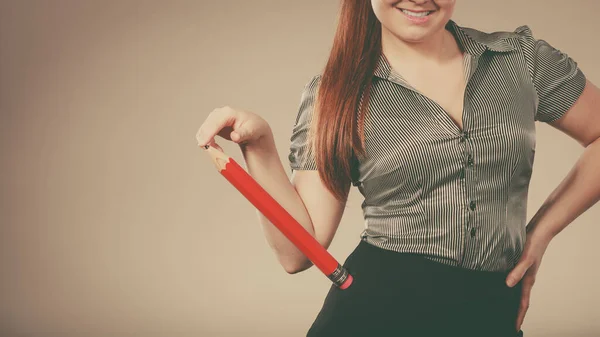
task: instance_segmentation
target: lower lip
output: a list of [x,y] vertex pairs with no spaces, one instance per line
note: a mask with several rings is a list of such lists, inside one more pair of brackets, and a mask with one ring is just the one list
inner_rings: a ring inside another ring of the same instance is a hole
[[429,21],[431,15],[433,15],[433,13],[430,13],[429,15],[422,17],[415,17],[407,14],[402,11],[403,10],[398,9],[406,18],[412,22],[419,24],[423,24]]

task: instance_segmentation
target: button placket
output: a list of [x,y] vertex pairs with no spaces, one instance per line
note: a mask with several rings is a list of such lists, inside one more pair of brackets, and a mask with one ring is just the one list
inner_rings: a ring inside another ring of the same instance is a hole
[[[472,163],[472,159],[470,159],[469,148],[470,148],[467,144],[467,139],[469,139],[469,133],[467,130],[463,130],[460,134],[459,141],[461,143],[463,152],[467,155],[467,164],[470,160]],[[459,177],[464,184],[467,175],[466,170],[467,170],[469,165],[465,165],[463,161],[462,166],[462,167],[459,173]]]
[[467,165],[471,167],[472,167],[474,163],[472,154],[469,153],[467,156]]
[[474,211],[477,205],[474,197],[475,189],[475,174],[474,167],[475,161],[470,140],[472,140],[471,134],[465,124],[465,128],[460,134],[459,141],[463,151],[463,155],[461,163],[462,166],[459,175],[464,188],[466,205],[465,210],[465,220],[463,223],[464,243],[461,261],[461,266],[464,260],[473,253],[471,250],[474,246],[477,229],[474,225]]
[[[464,165],[463,170],[466,171],[468,170],[470,174],[469,179],[470,184],[467,184],[466,188],[468,193],[468,197],[467,202],[468,200],[467,208],[471,211],[475,211],[476,205],[473,194],[474,194],[473,188],[474,186],[473,182],[474,174],[473,176],[474,168],[474,159],[471,147],[467,139],[469,139],[469,134],[466,130],[463,132],[463,136],[465,139],[465,148],[464,150],[466,154],[466,159],[463,165]],[[465,177],[467,176],[467,172],[465,172]]]
[[463,266],[467,255],[472,255],[471,248],[473,242],[471,234],[472,228],[470,228],[474,218],[474,212],[469,209],[469,203],[474,200],[474,196],[477,177],[474,167],[474,159],[471,145],[472,135],[469,126],[470,123],[469,116],[470,103],[467,97],[469,95],[470,79],[477,67],[479,55],[465,54],[468,65],[467,81],[465,91],[463,114],[463,129],[459,135],[459,139],[463,152],[463,156],[461,159],[461,170],[459,175],[461,179],[467,207],[462,208],[465,219],[461,230],[462,234],[463,244],[459,265]]

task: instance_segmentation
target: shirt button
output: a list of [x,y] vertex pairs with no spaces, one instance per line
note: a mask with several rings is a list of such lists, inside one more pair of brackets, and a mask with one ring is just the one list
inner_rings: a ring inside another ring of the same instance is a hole
[[472,228],[471,229],[470,234],[472,238],[473,236],[474,238],[475,234],[476,231],[474,227]]
[[470,209],[473,210],[475,209],[476,205],[475,201],[471,201],[469,205]]
[[295,157],[293,153],[290,153],[288,157],[289,161],[292,161],[293,162],[295,158]]
[[468,155],[467,164],[470,166],[474,165],[473,164],[473,158],[471,154]]

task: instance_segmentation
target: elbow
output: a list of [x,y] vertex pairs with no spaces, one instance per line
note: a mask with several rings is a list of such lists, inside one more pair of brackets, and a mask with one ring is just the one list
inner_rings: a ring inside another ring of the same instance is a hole
[[308,269],[312,266],[312,262],[310,260],[306,259],[298,263],[292,263],[282,264],[283,267],[285,271],[289,274],[295,274],[299,273]]

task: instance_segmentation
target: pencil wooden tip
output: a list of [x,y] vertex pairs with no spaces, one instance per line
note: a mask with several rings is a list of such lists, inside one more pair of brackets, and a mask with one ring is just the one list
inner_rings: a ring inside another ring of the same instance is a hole
[[223,170],[226,164],[230,162],[230,157],[215,147],[213,146],[207,145],[203,145],[205,146],[201,146],[206,150],[206,153],[210,156],[214,163],[218,171],[219,171]]

